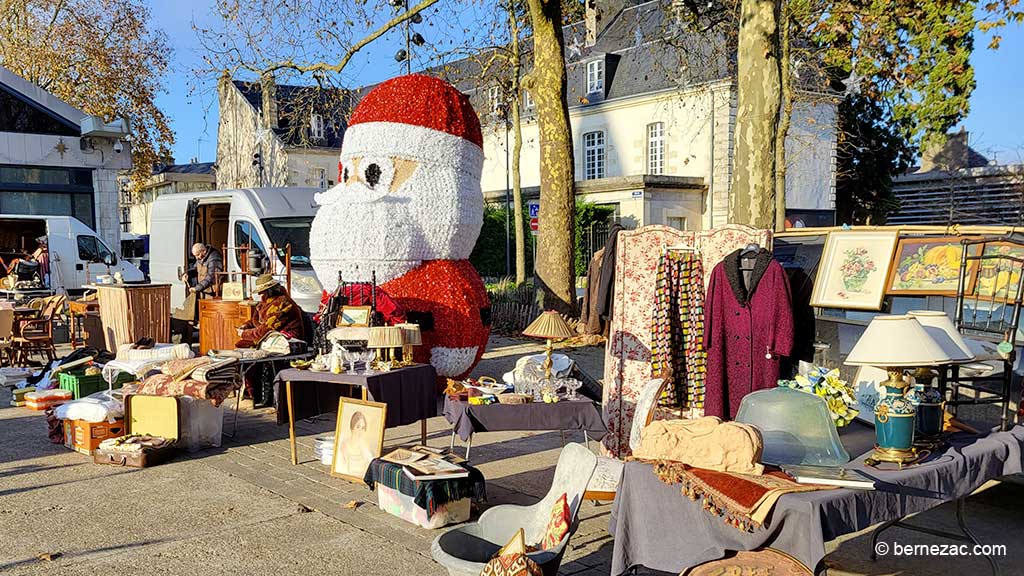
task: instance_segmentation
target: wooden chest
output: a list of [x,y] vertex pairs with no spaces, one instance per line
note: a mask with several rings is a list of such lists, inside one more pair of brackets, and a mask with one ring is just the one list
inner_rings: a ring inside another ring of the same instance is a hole
[[200,354],[204,354],[213,349],[233,349],[238,339],[237,329],[244,324],[252,319],[255,302],[248,301],[226,301],[218,299],[200,299],[199,304],[199,314]]

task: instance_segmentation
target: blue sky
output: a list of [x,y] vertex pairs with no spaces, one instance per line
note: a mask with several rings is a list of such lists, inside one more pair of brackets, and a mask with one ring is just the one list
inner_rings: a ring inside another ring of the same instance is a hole
[[[215,85],[212,80],[195,87],[191,71],[199,61],[198,46],[191,25],[193,19],[201,24],[211,19],[210,10],[215,0],[149,0],[155,24],[166,32],[174,52],[166,85],[167,92],[157,97],[157,103],[169,117],[177,139],[173,152],[177,162],[187,162],[195,156],[201,161],[214,161],[216,154],[217,111]],[[1024,114],[1018,108],[1024,82],[1024,29],[1018,26],[1002,30],[1003,40],[999,51],[987,50],[988,38],[979,35],[972,61],[976,75],[977,87],[971,98],[971,112],[963,125],[971,133],[970,142],[980,153],[1007,163],[1024,162]],[[376,82],[401,73],[403,69],[390,57],[398,47],[398,36],[386,37],[370,50],[356,57],[350,64],[349,73],[364,83]]]

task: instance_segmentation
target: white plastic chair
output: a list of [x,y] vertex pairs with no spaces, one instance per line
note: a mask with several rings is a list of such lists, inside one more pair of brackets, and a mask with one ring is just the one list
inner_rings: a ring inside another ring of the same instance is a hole
[[478,576],[488,562],[513,536],[520,528],[524,528],[526,544],[538,544],[544,537],[554,503],[565,493],[570,509],[570,530],[556,547],[526,554],[541,567],[545,576],[555,576],[568,542],[578,525],[577,516],[588,483],[597,463],[597,457],[580,443],[569,443],[561,451],[550,490],[542,500],[530,506],[506,505],[496,506],[485,511],[476,522],[457,527],[437,537],[432,544],[432,557],[446,568],[451,576]]
[[[601,456],[597,460],[597,467],[592,476],[585,495],[585,499],[597,501],[609,501],[614,499],[622,472],[624,462],[619,459]],[[639,445],[642,432],[647,425],[652,421],[657,402],[665,385],[664,379],[651,379],[642,391],[637,401],[632,422],[629,440],[629,445],[632,451]]]

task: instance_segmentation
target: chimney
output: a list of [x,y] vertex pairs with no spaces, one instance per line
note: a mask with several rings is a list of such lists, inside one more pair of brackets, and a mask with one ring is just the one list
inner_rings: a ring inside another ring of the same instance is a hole
[[953,171],[969,167],[969,156],[968,133],[962,128],[959,132],[947,134],[944,140],[922,150],[921,157],[921,164],[918,173],[923,173],[937,170],[946,171]]
[[626,6],[628,0],[586,0],[585,13],[585,17],[586,37],[585,46],[589,47],[594,45],[598,36],[611,24],[614,19]]
[[276,96],[276,85],[273,73],[265,73],[260,77],[261,93],[262,119],[264,128],[274,129],[278,128],[279,117]]

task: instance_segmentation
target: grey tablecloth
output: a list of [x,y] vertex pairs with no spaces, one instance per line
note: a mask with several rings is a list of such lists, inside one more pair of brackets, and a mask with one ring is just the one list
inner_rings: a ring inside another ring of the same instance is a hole
[[584,430],[594,439],[599,440],[606,434],[606,428],[598,408],[590,399],[573,401],[563,400],[556,403],[546,403],[471,405],[463,401],[454,401],[446,397],[442,413],[463,441],[468,440],[472,433],[492,431],[555,430]]
[[859,531],[878,523],[903,517],[969,494],[988,480],[1022,471],[1022,451],[1024,447],[1024,426],[1017,426],[1009,431],[985,436],[956,435],[948,449],[917,466],[901,471],[880,471],[864,467],[863,456],[853,460],[849,466],[866,473],[879,483],[876,491],[841,489],[784,495],[779,500],[765,525],[753,533],[743,533],[704,511],[700,501],[692,501],[682,495],[680,485],[666,485],[655,476],[649,464],[627,461],[613,507],[609,529],[614,538],[611,576],[617,576],[634,567],[677,574],[690,567],[723,557],[726,550],[749,550],[767,546],[790,554],[817,572],[825,552],[823,544],[844,534]]
[[387,404],[386,427],[394,427],[408,424],[437,415],[436,386],[436,373],[432,365],[419,364],[373,375],[353,374],[338,374],[291,369],[282,370],[275,378],[274,399],[278,424],[286,423],[288,419],[284,382],[292,381],[293,411],[296,420],[330,412],[336,412],[339,398],[347,391],[347,385],[367,388],[369,400]]

